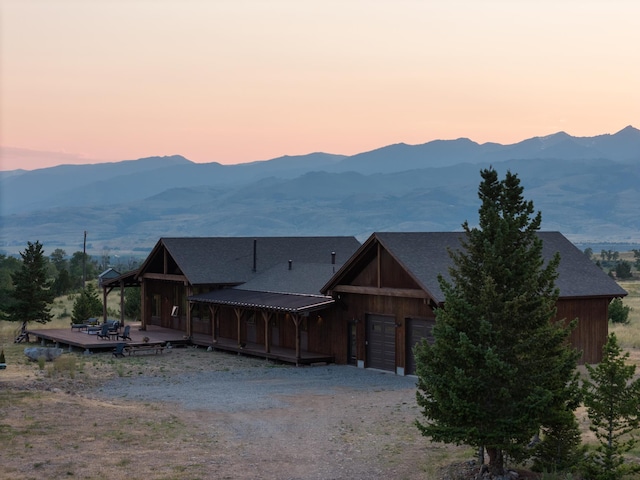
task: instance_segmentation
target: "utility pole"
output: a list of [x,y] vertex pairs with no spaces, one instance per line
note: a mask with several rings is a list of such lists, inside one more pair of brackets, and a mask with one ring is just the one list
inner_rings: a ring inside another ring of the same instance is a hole
[[82,263],[83,267],[83,273],[82,286],[83,290],[85,289],[86,273],[86,245],[87,231],[84,231],[83,253],[83,259]]

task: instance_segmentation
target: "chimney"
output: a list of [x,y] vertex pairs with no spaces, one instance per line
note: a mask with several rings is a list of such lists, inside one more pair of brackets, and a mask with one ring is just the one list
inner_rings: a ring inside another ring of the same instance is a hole
[[254,272],[254,274],[257,270],[257,239],[254,239],[253,244],[253,263],[252,272]]
[[289,260],[288,263],[288,270],[292,270],[292,260]]
[[331,264],[334,265],[335,265],[336,256],[336,252],[334,251],[332,251],[331,254]]

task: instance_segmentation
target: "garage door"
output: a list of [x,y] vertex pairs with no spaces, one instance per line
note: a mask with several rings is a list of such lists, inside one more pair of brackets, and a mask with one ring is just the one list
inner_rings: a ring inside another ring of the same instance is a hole
[[395,318],[391,316],[375,315],[367,315],[367,344],[366,355],[368,367],[391,371],[395,372],[396,363],[395,360],[395,335],[396,329],[395,322]]
[[406,374],[415,374],[416,366],[413,351],[413,347],[423,339],[427,339],[428,343],[433,343],[433,337],[432,330],[435,323],[435,319],[406,318],[407,346],[406,350],[407,354]]

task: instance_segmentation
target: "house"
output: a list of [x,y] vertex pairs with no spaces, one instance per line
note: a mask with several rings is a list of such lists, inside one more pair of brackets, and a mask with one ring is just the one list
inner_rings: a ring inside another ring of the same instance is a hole
[[[179,330],[193,343],[233,351],[243,350],[270,358],[278,358],[294,362],[339,361],[333,353],[333,345],[339,342],[332,336],[329,318],[316,312],[328,310],[336,301],[331,297],[320,294],[320,289],[361,244],[353,237],[220,237],[188,238],[160,238],[136,274],[141,286],[141,328],[153,325]],[[335,336],[346,336],[336,331]]]
[[[411,348],[423,338],[429,339],[435,320],[434,309],[443,305],[445,299],[437,278],[440,273],[448,281],[448,270],[452,263],[447,249],[459,249],[463,233],[443,232],[420,232],[416,233],[373,233],[321,290],[323,294],[332,296],[343,308],[335,312],[342,318],[338,322],[347,325],[347,338],[343,341],[348,362],[362,367],[392,371],[402,375],[414,373],[416,368]],[[626,292],[595,265],[563,235],[557,232],[539,232],[539,236],[543,241],[543,256],[548,260],[558,251],[561,257],[556,285],[559,289],[556,320],[578,319],[578,324],[569,339],[582,353],[581,363],[598,363],[602,357],[602,347],[606,342],[608,331],[608,305],[613,298],[625,296]]]
[[105,283],[116,278],[120,276],[120,274],[118,271],[111,267],[110,267],[98,275],[98,284],[99,288],[102,288]]

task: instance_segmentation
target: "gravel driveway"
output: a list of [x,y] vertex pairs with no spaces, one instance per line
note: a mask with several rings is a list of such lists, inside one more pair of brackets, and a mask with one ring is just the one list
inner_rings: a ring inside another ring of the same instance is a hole
[[98,394],[113,398],[122,397],[142,401],[151,401],[174,402],[186,409],[234,412],[270,408],[282,408],[288,405],[287,397],[293,397],[301,395],[330,395],[351,390],[357,392],[383,391],[415,388],[416,379],[412,377],[404,377],[385,372],[360,369],[351,366],[333,365],[308,367],[276,366],[266,364],[264,367],[255,367],[225,371],[218,371],[187,373],[166,378],[161,376],[140,376],[132,378],[115,378],[100,387]]

